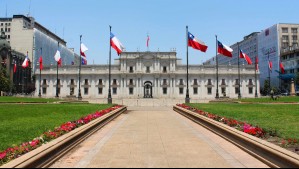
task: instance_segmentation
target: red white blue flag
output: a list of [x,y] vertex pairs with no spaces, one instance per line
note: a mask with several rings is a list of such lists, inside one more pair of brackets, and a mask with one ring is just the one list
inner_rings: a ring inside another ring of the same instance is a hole
[[219,41],[218,42],[218,53],[228,57],[232,57],[232,55],[233,49],[232,49],[229,47],[223,44]]
[[87,65],[87,61],[85,52],[89,49],[82,43],[81,44],[80,48],[80,52],[82,59],[81,58],[82,62],[82,65]]
[[249,65],[252,65],[252,62],[249,56],[241,50],[240,51],[240,58],[244,58]]
[[55,60],[60,67],[62,65],[62,61],[61,57],[60,52],[58,49],[54,57],[55,59]]
[[193,48],[194,49],[199,50],[203,52],[206,52],[208,47],[204,42],[198,39],[193,35],[189,32],[188,33],[188,46]]
[[268,65],[269,63],[269,69],[272,73],[273,64],[272,61],[269,60]]
[[29,63],[30,61],[28,56],[28,52],[27,51],[27,55],[22,65],[23,68],[25,68],[29,67]]
[[285,69],[283,64],[282,63],[281,61],[280,63],[280,67],[282,75],[283,74],[285,74]]
[[111,47],[115,49],[118,55],[120,55],[123,51],[125,48],[121,43],[116,37],[117,36],[113,36],[115,35],[111,33],[110,36],[110,43]]

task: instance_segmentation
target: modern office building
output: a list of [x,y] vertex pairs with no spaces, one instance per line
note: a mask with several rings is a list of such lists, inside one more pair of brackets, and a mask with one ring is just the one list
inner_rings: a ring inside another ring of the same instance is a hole
[[[112,76],[111,80],[112,98],[117,99],[138,99],[145,98],[168,99],[185,99],[187,86],[186,75],[187,71],[186,66],[181,63],[181,59],[177,58],[177,52],[123,52],[120,57],[112,66]],[[56,96],[56,85],[58,84],[58,89],[59,96],[63,98],[72,97],[77,97],[78,93],[79,83],[81,83],[81,89],[82,97],[86,99],[101,99],[106,100],[108,95],[109,79],[109,69],[108,65],[90,65],[86,66],[82,66],[81,77],[81,82],[78,82],[78,66],[64,66],[59,69],[59,78],[57,82],[56,78],[56,66],[47,67],[42,71],[41,86],[41,92],[43,97],[51,98]],[[191,100],[210,99],[214,99],[216,95],[216,70],[214,65],[190,65],[189,70],[189,87]],[[237,66],[230,66],[224,65],[219,67],[219,91],[221,97],[226,96],[230,98],[238,98],[238,75]],[[251,98],[255,97],[255,90],[259,85],[259,81],[255,82],[255,66],[241,65],[241,92],[243,97]],[[37,79],[35,87],[39,87],[40,83]],[[39,90],[36,90],[35,96],[38,96]]]
[[[239,45],[242,50],[251,57],[252,62],[255,63],[255,56],[257,56],[259,61],[260,82],[263,88],[265,80],[271,80],[271,86],[280,87],[280,73],[279,63],[281,59],[285,66],[288,73],[296,73],[298,70],[298,64],[296,52],[299,43],[298,39],[299,33],[298,34],[299,24],[287,24],[279,23],[281,24],[276,24],[260,32],[255,32],[245,37],[243,41],[239,42]],[[220,65],[237,65],[238,50],[238,46],[236,42],[235,44],[230,47],[234,50],[233,58],[222,57],[218,57]],[[209,60],[204,63],[205,65],[212,64],[216,64],[215,56]],[[269,59],[273,65],[272,71],[269,70]],[[241,64],[246,64],[245,62],[241,60]]]
[[33,72],[38,64],[39,57],[43,54],[43,59],[44,65],[56,64],[54,58],[55,53],[58,48],[58,43],[60,44],[59,49],[61,53],[62,59],[62,65],[71,65],[75,60],[76,56],[78,60],[78,55],[75,54],[73,50],[69,49],[66,45],[66,43],[63,39],[56,35],[40,24],[32,17],[28,17],[21,15],[15,15],[11,18],[0,18],[0,27],[1,31],[5,32],[7,40],[10,44],[12,49],[26,55],[28,51],[28,56],[33,64],[32,63]]

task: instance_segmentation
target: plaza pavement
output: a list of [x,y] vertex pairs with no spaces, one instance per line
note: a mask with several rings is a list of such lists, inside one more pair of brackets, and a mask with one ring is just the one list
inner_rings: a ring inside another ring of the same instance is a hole
[[240,168],[265,168],[267,166],[254,158],[237,147],[195,123],[176,113],[169,107],[129,107],[128,112],[120,116],[112,122],[107,125],[84,142],[52,166],[54,168],[147,168]]

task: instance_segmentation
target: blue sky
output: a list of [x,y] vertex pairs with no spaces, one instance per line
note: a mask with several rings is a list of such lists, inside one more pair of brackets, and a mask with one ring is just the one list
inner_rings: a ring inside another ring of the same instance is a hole
[[[89,63],[102,64],[106,64],[109,56],[109,25],[112,25],[112,31],[124,45],[127,51],[146,51],[146,44],[147,32],[150,36],[150,51],[170,51],[171,48],[176,48],[179,58],[182,58],[184,63],[186,62],[186,25],[189,25],[189,31],[199,39],[205,42],[209,47],[207,52],[203,53],[189,48],[189,55],[191,64],[199,64],[215,55],[215,33],[223,44],[229,45],[242,40],[244,36],[256,31],[260,31],[269,27],[277,23],[299,23],[298,10],[299,0],[254,0],[246,1],[228,0],[224,1],[218,0],[211,0],[207,1],[197,0],[95,0],[31,0],[30,15],[36,18],[37,21],[53,32],[62,37],[68,42],[68,47],[73,48],[79,53],[79,36],[83,34],[83,42],[89,49],[87,55]],[[28,15],[30,0],[0,0],[0,17],[6,17],[6,5],[7,7],[7,15],[10,17],[15,14],[21,14]],[[113,50],[112,57],[117,58],[116,52]]]

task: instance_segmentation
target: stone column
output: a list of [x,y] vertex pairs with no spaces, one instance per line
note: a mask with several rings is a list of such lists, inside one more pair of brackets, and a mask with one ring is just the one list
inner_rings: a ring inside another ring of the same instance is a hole
[[292,96],[296,96],[295,89],[294,79],[292,79],[291,81],[290,92],[291,97]]

